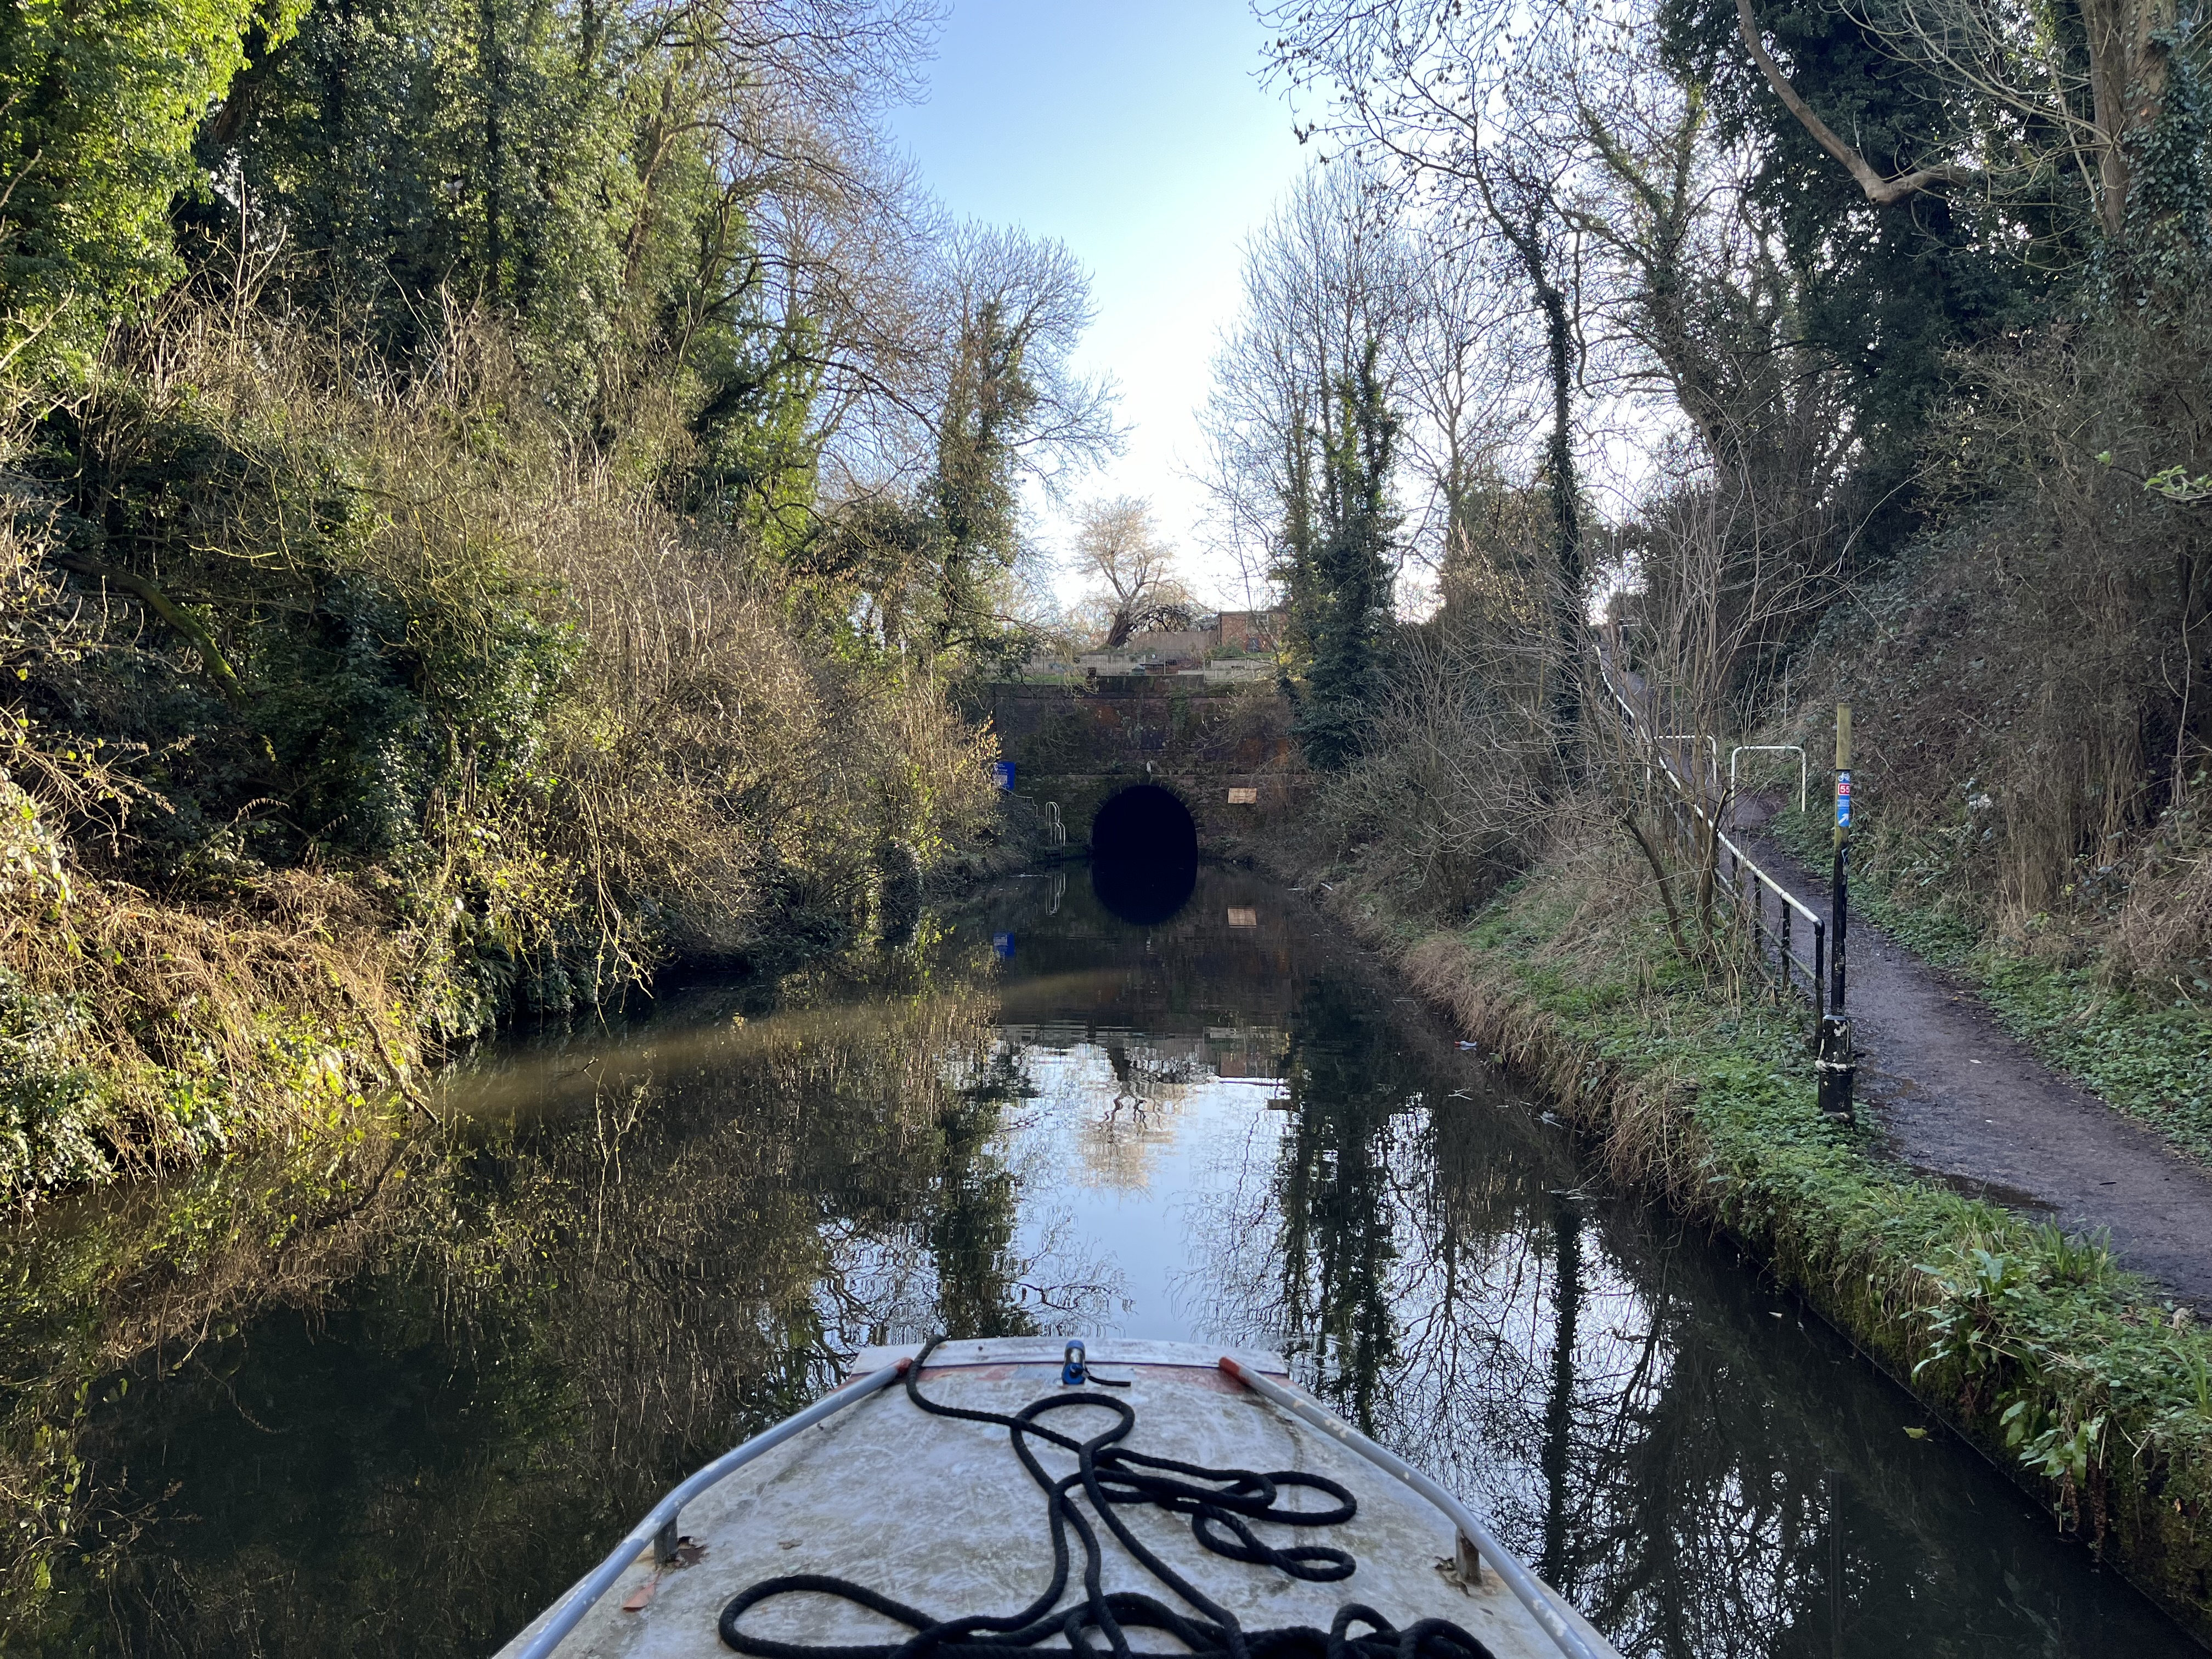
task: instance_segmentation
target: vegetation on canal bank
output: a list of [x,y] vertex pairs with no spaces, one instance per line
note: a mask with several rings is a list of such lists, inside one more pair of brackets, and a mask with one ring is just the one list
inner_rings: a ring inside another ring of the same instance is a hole
[[[1275,77],[1307,94],[1333,165],[1293,192],[1248,249],[1243,314],[1217,361],[1211,477],[1242,550],[1291,603],[1285,683],[1305,701],[1310,756],[1347,782],[1332,793],[1334,853],[1472,906],[1528,865],[1550,823],[1612,818],[1656,846],[1669,817],[1613,720],[1616,694],[1644,700],[1659,728],[1705,751],[1717,795],[1737,742],[1795,743],[1824,763],[1836,703],[1852,706],[1863,866],[1943,926],[1944,952],[1978,968],[1999,1007],[2050,1054],[2202,1157],[2212,1120],[2212,33],[2199,19],[2124,48],[1972,5],[1908,23],[1802,0],[1640,0],[1604,23],[1572,0],[1522,8],[1303,3],[1268,8]],[[2143,102],[2085,123],[2071,93],[2109,72],[2144,88]],[[1682,921],[1710,873],[1686,867],[1668,877]],[[2008,136],[2031,106],[2042,137],[2022,150]],[[1366,638],[1375,614],[1421,620]]]
[[[1838,9],[1706,0],[1630,9],[1599,53],[1583,7],[1374,9],[1325,0],[1273,12],[1278,76],[1311,92],[1340,165],[1297,195],[1250,252],[1244,319],[1218,368],[1215,482],[1266,563],[1293,592],[1310,546],[1380,543],[1419,587],[1339,725],[1294,860],[1492,1048],[1553,1089],[1619,1175],[1733,1232],[1963,1433],[2018,1473],[2204,1639],[2212,1636],[2212,1341],[2096,1244],[2044,1230],[1888,1164],[1820,1115],[1800,1018],[1763,1006],[1719,886],[1719,854],[1654,763],[1674,761],[1721,806],[1735,743],[1798,742],[1819,767],[1836,702],[1851,703],[1866,862],[1954,961],[1970,960],[2008,1018],[2112,1098],[2203,1152],[2212,866],[2203,830],[2212,747],[2212,560],[2206,556],[2212,246],[2212,35],[2193,24],[2159,46],[2165,88],[2130,121],[2057,143],[2083,170],[2012,191],[1986,139],[2035,99],[1933,46]],[[2067,43],[2038,61],[2053,88],[2106,49]],[[1322,655],[1310,625],[1288,653],[1310,696]],[[1865,88],[1882,82],[1878,147],[1836,136],[1874,132]],[[1484,65],[1438,97],[1434,64]],[[2026,38],[2011,15],[1985,38],[2008,54]],[[1349,503],[1373,499],[1373,535],[1352,536]],[[1356,490],[1353,453],[1384,476]]]
[[512,1014],[590,1006],[678,957],[789,958],[833,945],[975,855],[995,832],[988,736],[957,713],[951,690],[1024,649],[1024,482],[1080,468],[1115,447],[1110,389],[1066,366],[1089,313],[1086,276],[1060,245],[946,216],[884,140],[882,111],[912,94],[937,24],[928,6],[742,4],[705,22],[680,0],[608,15],[490,1],[471,8],[209,4],[118,23],[110,9],[41,11],[0,55],[0,1201],[193,1159],[303,1130],[326,1105],[415,1091],[423,1058]]
[[1686,963],[1632,848],[1602,838],[1553,854],[1464,922],[1446,925],[1352,872],[1331,893],[1335,908],[1398,958],[1409,980],[1506,1064],[1539,1082],[1593,1143],[1606,1172],[1733,1235],[1941,1417],[2051,1502],[2061,1525],[2096,1545],[2201,1639],[2212,1638],[2212,1333],[2117,1266],[2104,1245],[2031,1223],[1876,1160],[1862,1135],[1820,1115],[1802,1009],[1775,1007],[1754,974]]
[[[1924,960],[1972,980],[1982,1000],[2048,1063],[2073,1075],[2107,1102],[2141,1120],[2201,1160],[2212,1162],[2212,1018],[2203,982],[2189,963],[2169,963],[2162,975],[2115,973],[2112,958],[2125,947],[2125,936],[2114,921],[2067,927],[2035,916],[2016,935],[1992,927],[1931,860],[1928,837],[1900,832],[1879,817],[1854,840],[1852,906]],[[1817,866],[1831,855],[1825,812],[1778,814],[1767,826],[1780,842]],[[2120,890],[2112,909],[2134,920],[2154,903],[2179,911],[2175,880],[2152,878]]]
[[0,734],[0,1191],[16,1196],[188,1160],[300,1129],[326,1105],[393,1091],[416,1101],[424,1056],[519,1012],[569,1010],[635,988],[670,958],[789,957],[837,942],[867,921],[882,885],[949,866],[993,824],[988,740],[951,708],[943,672],[839,636],[811,616],[743,521],[690,519],[531,408],[530,381],[498,331],[454,326],[438,378],[406,383],[306,323],[226,319],[185,309],[70,415],[68,438],[33,433],[18,459],[16,518],[0,548],[11,605],[0,620],[9,728]]

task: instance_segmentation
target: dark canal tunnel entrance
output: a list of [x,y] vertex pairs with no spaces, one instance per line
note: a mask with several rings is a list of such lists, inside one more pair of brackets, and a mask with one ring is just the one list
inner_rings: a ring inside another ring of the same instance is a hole
[[1197,834],[1190,811],[1170,789],[1146,783],[1121,790],[1105,802],[1094,818],[1091,833],[1092,889],[1103,906],[1126,921],[1144,926],[1165,921],[1179,911],[1194,890],[1197,871]]

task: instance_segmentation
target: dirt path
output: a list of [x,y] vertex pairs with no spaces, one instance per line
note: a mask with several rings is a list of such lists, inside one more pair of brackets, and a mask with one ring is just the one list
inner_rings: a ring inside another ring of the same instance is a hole
[[[2212,1173],[2053,1070],[2002,1027],[1970,988],[1920,961],[1870,925],[1854,918],[1850,931],[1848,1004],[1859,1052],[1858,1100],[1899,1162],[1956,1188],[2079,1231],[2107,1231],[2124,1265],[2155,1279],[2200,1310],[2212,1311]],[[1751,825],[1766,811],[1747,800],[1739,810],[1739,839],[1778,882],[1825,914],[1828,884]]]

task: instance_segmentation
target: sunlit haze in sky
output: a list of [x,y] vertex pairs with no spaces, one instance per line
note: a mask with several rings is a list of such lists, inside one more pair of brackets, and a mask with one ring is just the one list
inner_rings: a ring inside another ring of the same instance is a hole
[[[1205,400],[1217,338],[1237,314],[1241,245],[1291,184],[1311,154],[1292,137],[1289,107],[1256,78],[1264,34],[1243,0],[1120,0],[1115,4],[1044,0],[957,0],[932,66],[927,102],[893,113],[892,129],[917,160],[926,182],[956,215],[1018,226],[1065,241],[1092,275],[1097,317],[1077,361],[1081,369],[1110,373],[1122,391],[1118,418],[1130,430],[1125,456],[1075,486],[1078,497],[1126,493],[1147,497],[1203,597],[1234,605],[1245,602],[1235,570],[1208,564],[1198,546],[1201,492],[1182,474],[1201,465],[1204,448],[1195,414]],[[1046,509],[1036,520],[1040,538],[1058,554],[1068,545],[1065,520]]]

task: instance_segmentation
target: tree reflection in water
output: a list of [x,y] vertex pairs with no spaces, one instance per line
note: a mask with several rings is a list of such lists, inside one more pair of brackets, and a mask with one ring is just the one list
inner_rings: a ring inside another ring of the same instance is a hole
[[1375,1387],[1400,1362],[1392,1300],[1398,1255],[1388,1127],[1409,1103],[1393,1091],[1394,1077],[1364,1066],[1365,1044],[1302,1040],[1303,1033],[1357,1031],[1364,1022],[1344,981],[1323,976],[1308,988],[1295,1022],[1289,1079],[1292,1106],[1275,1179],[1282,1229],[1282,1329],[1297,1334],[1285,1347],[1308,1358],[1316,1390],[1364,1432],[1375,1432]]
[[[769,1016],[692,1009],[626,1042],[594,1031],[537,1049],[518,1072],[480,1087],[517,1105],[461,1119],[449,1134],[379,1140],[374,1157],[398,1164],[341,1229],[303,1229],[272,1251],[261,1241],[300,1196],[295,1178],[245,1165],[216,1173],[198,1200],[198,1237],[176,1239],[177,1212],[143,1201],[27,1231],[14,1243],[20,1306],[6,1328],[8,1376],[59,1378],[9,1419],[6,1496],[20,1519],[0,1624],[0,1649],[166,1654],[485,1653],[506,1638],[680,1474],[829,1388],[858,1346],[932,1334],[993,1335],[1091,1323],[1111,1290],[1091,1263],[1063,1274],[1052,1247],[1018,1249],[1020,1188],[1007,1165],[1004,1115],[1028,1092],[1018,1054],[994,1042],[988,980],[964,970],[858,1007],[825,1000],[842,988],[790,981]],[[334,1163],[370,1161],[367,1147],[339,1147]]]
[[[1956,1448],[1903,1437],[1910,1404],[1711,1244],[1582,1188],[1571,1146],[1315,932],[1289,896],[1249,877],[1209,870],[1172,921],[1123,928],[1073,883],[1054,903],[1039,883],[962,936],[933,933],[853,979],[824,971],[749,994],[705,988],[630,1030],[580,1030],[489,1058],[453,1085],[472,1106],[444,1133],[395,1124],[54,1212],[0,1241],[0,1649],[9,1654],[483,1655],[556,1594],[678,1474],[827,1388],[857,1347],[928,1335],[1112,1331],[1279,1347],[1337,1408],[1457,1488],[1638,1658],[2182,1652],[2180,1638]],[[1831,1544],[1841,1542],[1843,1624],[1829,1622]],[[1016,966],[993,957],[993,933],[1019,933]],[[1825,1480],[1840,1469],[1841,1540]]]
[[[1566,1145],[1526,1133],[1529,1112],[1510,1095],[1425,1059],[1370,985],[1317,975],[1301,999],[1289,1087],[1295,1109],[1273,1138],[1254,1138],[1202,1210],[1202,1245],[1183,1290],[1221,1340],[1283,1349],[1304,1384],[1361,1426],[1473,1498],[1508,1541],[1583,1607],[1626,1654],[1720,1659],[1761,1656],[2181,1653],[2189,1644],[2125,1589],[2091,1577],[2017,1497],[1966,1459],[1942,1471],[1900,1429],[1917,1414],[1833,1338],[1711,1246],[1627,1204],[1583,1194]],[[1830,1614],[1832,1543],[1844,1562],[1840,1628]],[[1833,1539],[1830,1471],[1840,1471],[1842,1537]]]

